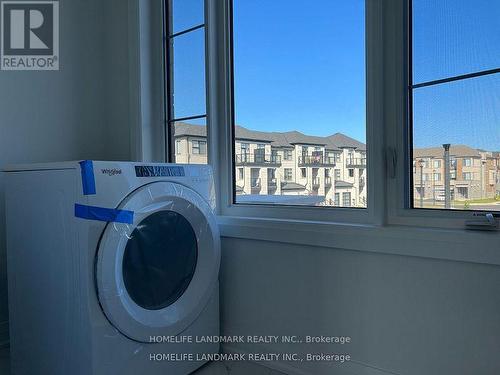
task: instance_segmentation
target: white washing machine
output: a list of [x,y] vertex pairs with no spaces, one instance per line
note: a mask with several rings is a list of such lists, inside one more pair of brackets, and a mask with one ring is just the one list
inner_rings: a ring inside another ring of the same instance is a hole
[[179,375],[189,374],[204,363],[205,354],[218,352],[219,346],[205,339],[219,336],[218,277],[220,258],[220,240],[213,210],[215,202],[213,176],[209,166],[88,161],[10,167],[6,171],[6,193],[8,269],[11,354],[13,375],[137,375]]

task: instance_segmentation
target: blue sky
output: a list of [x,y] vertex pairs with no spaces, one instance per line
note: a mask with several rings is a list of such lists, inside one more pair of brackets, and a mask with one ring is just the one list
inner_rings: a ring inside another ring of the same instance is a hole
[[[296,0],[234,0],[235,88],[236,120],[238,124],[257,130],[270,131],[284,131],[297,130],[307,134],[324,136],[340,132],[365,142],[365,37],[364,0],[316,0],[312,3]],[[500,67],[500,1],[486,0],[414,0],[414,82],[418,83],[481,70]],[[431,87],[416,89],[414,93],[414,139],[416,147],[433,146],[444,143],[461,144],[492,150],[500,150],[500,74]],[[204,113],[203,34],[203,29],[192,34],[176,38],[175,75],[177,85],[175,89],[176,116],[180,117]],[[202,0],[174,0],[174,31],[178,31],[202,22]]]
[[307,134],[324,136],[342,132],[362,141],[365,141],[365,79],[364,0],[339,1],[325,0],[316,0],[312,3],[295,0],[234,0],[234,42],[236,123],[258,130],[286,131],[297,130]]
[[[419,83],[485,70],[500,68],[500,0],[414,0],[414,39],[413,60],[414,82]],[[494,151],[500,151],[500,73],[436,86],[416,89],[414,93],[414,142],[417,147],[438,145],[443,143],[462,144]]]

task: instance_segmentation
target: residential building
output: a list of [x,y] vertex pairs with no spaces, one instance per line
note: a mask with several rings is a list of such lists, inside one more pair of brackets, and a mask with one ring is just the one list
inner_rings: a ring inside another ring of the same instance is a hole
[[[287,132],[267,132],[255,131],[236,125],[235,144],[235,172],[236,194],[254,196],[256,201],[261,195],[293,195],[318,196],[317,204],[321,205],[355,207],[366,207],[367,202],[366,169],[366,145],[341,133],[325,137],[308,136],[297,131]],[[175,131],[175,160],[179,163],[206,163],[206,127],[176,122]],[[200,146],[204,141],[205,147]],[[200,153],[203,148],[204,154]]]
[[[499,152],[491,152],[479,149],[474,149],[465,145],[451,145],[449,152],[450,160],[450,190],[451,200],[461,201],[493,198],[498,195],[499,157]],[[445,176],[444,147],[433,147],[431,148],[420,148],[414,149],[413,169],[414,181],[414,198],[418,200],[445,201]]]

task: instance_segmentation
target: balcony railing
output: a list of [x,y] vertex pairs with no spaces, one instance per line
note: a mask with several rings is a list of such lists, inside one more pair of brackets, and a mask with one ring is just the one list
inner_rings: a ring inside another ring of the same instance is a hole
[[253,154],[247,153],[241,154],[236,154],[236,165],[268,165],[281,166],[281,156],[273,154],[269,154],[257,153]]
[[256,178],[252,177],[250,183],[251,181],[251,188],[253,189],[257,189],[261,187],[261,180],[260,178]]
[[301,166],[335,166],[335,158],[333,157],[325,157],[321,155],[314,155],[316,156],[308,155],[302,155],[304,156],[299,156],[298,161],[298,165]]
[[346,167],[351,168],[366,168],[366,158],[347,158],[346,163]]

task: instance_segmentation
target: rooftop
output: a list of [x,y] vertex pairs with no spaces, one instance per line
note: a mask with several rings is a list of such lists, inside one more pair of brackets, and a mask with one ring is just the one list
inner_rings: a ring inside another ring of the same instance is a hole
[[[470,147],[465,145],[451,145],[450,148],[450,156],[467,157],[481,157],[479,150]],[[444,154],[444,147],[431,147],[429,148],[418,148],[414,149],[413,157],[417,158],[422,157],[426,157],[443,158]]]
[[[326,137],[320,137],[307,135],[297,131],[283,132],[266,132],[251,130],[241,126],[236,126],[236,139],[243,141],[244,140],[266,143],[270,144],[274,147],[292,147],[297,144],[325,146],[327,150],[339,150],[343,148],[352,148],[363,151],[366,151],[366,145],[341,133],[337,133]],[[206,137],[206,127],[201,125],[196,125],[179,122],[175,126],[175,137],[190,136]]]
[[[340,150],[344,148],[352,148],[361,151],[366,151],[366,145],[363,143],[341,133],[336,133],[327,137],[310,136],[297,131],[281,132],[267,132],[251,130],[241,126],[236,126],[236,139],[240,141],[250,141],[271,144],[271,146],[281,148],[293,147],[295,145],[314,145],[323,146],[328,150]],[[177,122],[175,128],[175,137],[189,136],[200,137],[206,137],[206,126],[190,124],[182,122]],[[487,151],[472,148],[466,145],[452,145],[450,148],[450,156],[461,157],[481,157],[481,152],[487,152]],[[414,158],[430,157],[437,158],[443,158],[444,150],[442,146],[439,147],[415,148],[413,152]],[[492,152],[491,157],[497,157],[500,152]]]

